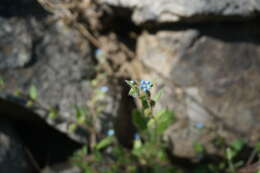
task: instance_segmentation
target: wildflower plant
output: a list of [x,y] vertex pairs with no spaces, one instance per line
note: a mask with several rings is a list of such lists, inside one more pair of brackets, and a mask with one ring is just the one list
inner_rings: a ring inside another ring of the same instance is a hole
[[135,139],[135,144],[132,152],[138,159],[141,164],[146,166],[157,165],[157,167],[163,164],[164,166],[168,162],[166,153],[165,152],[165,144],[163,140],[162,141],[163,134],[168,127],[175,121],[173,112],[167,109],[164,109],[156,113],[152,112],[157,100],[161,97],[162,92],[161,91],[154,97],[151,96],[151,90],[154,86],[151,81],[144,80],[139,81],[141,82],[133,81],[125,81],[130,87],[129,95],[130,95],[137,99],[141,101],[141,108],[134,110],[133,115],[133,122],[137,129],[139,135]]
[[[154,85],[150,81],[142,80],[140,82],[134,81],[126,81],[130,88],[129,90],[129,94],[139,101],[141,102],[141,107],[133,111],[132,120],[136,127],[137,131],[133,139],[133,147],[130,151],[124,148],[116,141],[116,132],[112,129],[110,129],[106,132],[105,137],[96,144],[90,153],[85,149],[76,154],[72,161],[86,172],[92,173],[93,172],[140,172],[156,172],[156,170],[160,170],[160,172],[176,172],[175,168],[169,163],[165,150],[165,144],[162,139],[163,133],[173,122],[174,120],[173,112],[167,109],[159,111],[158,113],[153,114],[153,109],[162,92],[160,91],[153,99],[150,92]],[[89,161],[82,163],[82,159],[86,157],[88,154]]]

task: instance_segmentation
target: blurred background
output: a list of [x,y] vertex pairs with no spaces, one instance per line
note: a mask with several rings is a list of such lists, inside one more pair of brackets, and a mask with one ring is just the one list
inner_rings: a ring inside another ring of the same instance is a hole
[[[257,144],[259,151],[260,124],[260,0],[141,0],[19,0],[1,0],[0,5],[0,173],[52,172],[59,173],[78,173],[82,171],[67,161],[78,150],[85,145],[90,147],[111,128],[115,129],[118,142],[126,148],[131,148],[133,136],[136,130],[131,121],[131,111],[138,107],[138,102],[128,95],[129,88],[124,81],[129,79],[138,81],[142,79],[151,81],[155,84],[151,92],[153,94],[163,88],[163,94],[155,106],[155,111],[164,108],[172,109],[176,120],[167,130],[164,135],[170,141],[169,152],[172,156],[172,162],[191,173],[195,167],[208,163],[218,163],[225,155],[226,146],[236,143],[244,145],[237,159],[245,162],[237,172],[244,173],[256,173],[259,169],[259,156],[256,149]],[[81,114],[94,115],[87,126],[78,125],[81,120],[87,121]],[[194,148],[194,143],[208,152],[203,159]]]

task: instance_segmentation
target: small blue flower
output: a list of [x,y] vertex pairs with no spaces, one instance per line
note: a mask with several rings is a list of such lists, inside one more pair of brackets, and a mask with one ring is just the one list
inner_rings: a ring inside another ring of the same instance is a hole
[[139,88],[145,92],[149,91],[152,87],[152,83],[150,81],[142,80],[141,80]]
[[136,140],[140,140],[142,138],[137,134],[135,134],[134,139]]
[[110,89],[106,86],[103,86],[98,89],[102,92],[105,93]]
[[142,80],[141,81],[141,85],[151,85],[151,82],[150,81]]
[[116,132],[112,129],[109,129],[107,132],[108,137],[109,136],[113,136],[115,133]]
[[101,58],[99,57],[104,55],[104,52],[100,49],[96,49],[95,54],[95,56]]
[[195,127],[198,129],[200,129],[204,128],[204,124],[200,122],[199,122],[195,124]]
[[141,80],[141,85],[145,85],[146,81],[145,83],[145,80]]

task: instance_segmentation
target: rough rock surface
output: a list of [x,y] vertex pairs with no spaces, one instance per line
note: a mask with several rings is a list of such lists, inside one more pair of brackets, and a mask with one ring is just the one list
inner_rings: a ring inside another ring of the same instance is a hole
[[[68,27],[61,21],[54,21],[48,20],[48,16],[38,16],[38,11],[31,10],[32,16],[25,16],[16,17],[11,4],[4,1],[0,3],[8,9],[0,9],[4,17],[0,17],[0,74],[1,78],[4,82],[4,89],[2,89],[0,94],[1,98],[14,101],[25,106],[27,105],[24,95],[28,95],[29,87],[36,86],[38,95],[37,102],[34,106],[30,108],[46,119],[51,124],[62,132],[67,132],[70,120],[73,116],[75,112],[74,105],[84,106],[90,94],[91,90],[89,85],[89,81],[94,74],[94,63],[90,46],[88,43],[77,30]],[[49,109],[54,108],[59,111],[59,115],[63,118],[57,122],[47,118]],[[80,136],[72,135],[76,140],[87,141],[84,139],[80,139]],[[7,11],[11,13],[6,18]],[[20,4],[26,5],[26,2]]]
[[[141,0],[143,1],[135,0],[101,0],[101,1],[117,7],[126,7],[132,9],[134,12],[132,17],[134,22],[138,24],[150,21],[157,22],[165,22],[188,21],[202,21],[200,20],[212,21],[219,18],[227,18],[236,16],[240,16],[243,18],[250,18],[255,16],[259,12],[260,8],[260,0],[157,0],[153,1],[149,0]],[[232,18],[237,20],[240,18]]]
[[[144,64],[152,69],[150,73],[142,75],[144,79],[153,79],[159,83],[159,87],[165,86],[165,93],[158,105],[162,107],[168,106],[170,108],[175,110],[179,121],[167,132],[174,143],[174,151],[176,155],[191,157],[191,153],[195,154],[193,147],[194,142],[205,144],[208,150],[213,153],[218,149],[213,146],[212,141],[222,137],[226,138],[229,143],[235,138],[241,137],[253,143],[260,139],[260,127],[259,129],[260,118],[259,113],[260,95],[259,91],[260,85],[260,81],[258,77],[260,74],[260,54],[259,25],[250,24],[246,24],[241,27],[237,24],[215,24],[217,25],[196,27],[183,30],[160,31],[154,34],[144,34],[139,38],[137,48],[138,57]],[[197,123],[205,125],[203,129],[196,128]]]
[[27,159],[27,157],[23,146],[21,141],[18,136],[7,121],[0,121],[0,172],[3,173],[18,173],[16,172],[22,173],[26,173],[30,172],[30,165]]

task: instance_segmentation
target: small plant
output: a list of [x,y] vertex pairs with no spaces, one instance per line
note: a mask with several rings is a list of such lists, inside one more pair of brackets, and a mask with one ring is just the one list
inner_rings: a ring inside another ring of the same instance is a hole
[[236,173],[237,168],[241,167],[244,164],[243,161],[241,161],[234,163],[233,159],[234,159],[243,148],[246,143],[244,140],[237,140],[233,142],[226,150],[226,156],[228,164],[228,172],[232,173]]
[[[149,81],[142,80],[139,84],[135,81],[126,81],[131,88],[128,94],[141,101],[141,108],[133,112],[133,122],[138,130],[138,135],[141,140],[137,140],[138,144],[134,147],[132,151],[133,155],[137,157],[138,161],[141,165],[149,167],[153,170],[161,166],[162,167],[168,165],[169,170],[172,170],[165,151],[165,145],[162,139],[163,134],[166,129],[175,121],[173,112],[167,109],[162,110],[156,113],[152,112],[156,102],[160,98],[161,92],[154,98],[151,97],[150,91],[153,86],[153,84]],[[156,168],[152,166],[152,165],[156,165]]]
[[[157,112],[154,112],[154,107],[162,94],[160,90],[153,98],[150,91],[152,90],[153,86],[152,82],[144,80],[138,81],[126,81],[130,88],[129,95],[135,98],[140,103],[138,109],[132,111],[132,122],[136,127],[137,131],[133,140],[133,148],[130,150],[122,147],[118,142],[116,138],[115,132],[113,129],[109,129],[106,134],[100,134],[97,142],[92,145],[85,147],[74,155],[71,161],[82,169],[84,173],[122,173],[120,172],[133,173],[137,172],[140,173],[182,173],[182,170],[178,169],[170,162],[166,152],[167,143],[163,139],[163,135],[165,131],[175,120],[174,112],[168,109],[163,109]],[[225,139],[220,137],[212,141],[215,145],[226,151],[224,159],[217,163],[198,164],[198,167],[194,168],[193,172],[200,173],[221,173],[219,172],[236,173],[244,165],[243,161],[239,161],[238,156],[244,147],[246,142],[242,140],[236,140],[231,145],[227,145]],[[199,143],[201,141],[195,141],[193,147],[198,156],[207,155],[206,147]],[[92,127],[94,119],[84,117],[82,111],[78,110],[79,113],[77,117],[78,121],[87,126]],[[94,100],[90,102],[97,104],[104,97],[98,91]],[[93,111],[88,113],[98,113],[103,109],[92,108]],[[201,130],[204,128],[204,124],[199,124],[195,127]],[[255,148],[255,150],[259,152],[259,143],[257,143]],[[106,92],[107,88],[101,89]]]
[[170,164],[165,149],[166,145],[162,139],[164,131],[175,121],[173,112],[167,109],[162,110],[156,113],[153,112],[153,108],[162,93],[161,91],[152,99],[150,91],[154,85],[149,81],[142,80],[140,83],[133,81],[125,81],[130,87],[129,94],[141,102],[141,107],[133,111],[132,121],[136,127],[137,132],[133,140],[134,144],[133,148],[130,150],[124,148],[118,143],[114,134],[115,133],[113,129],[108,130],[106,136],[95,145],[92,149],[92,151],[87,151],[86,148],[76,153],[72,160],[77,165],[85,171],[90,173],[95,172],[107,173],[122,172],[169,172],[177,173],[178,170]]

